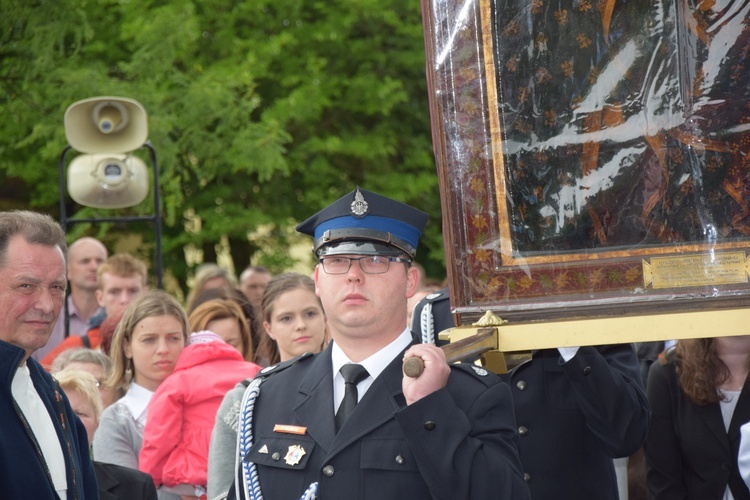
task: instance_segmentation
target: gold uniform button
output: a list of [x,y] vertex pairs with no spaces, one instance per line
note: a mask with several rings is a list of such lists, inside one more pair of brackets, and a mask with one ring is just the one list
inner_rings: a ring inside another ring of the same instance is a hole
[[322,472],[324,476],[329,477],[333,476],[335,471],[334,467],[330,465],[327,465],[323,467]]

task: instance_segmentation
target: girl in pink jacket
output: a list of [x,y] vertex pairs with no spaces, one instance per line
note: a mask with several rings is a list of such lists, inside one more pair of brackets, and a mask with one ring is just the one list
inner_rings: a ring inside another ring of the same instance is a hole
[[[200,497],[205,493],[209,444],[217,411],[226,393],[242,380],[253,377],[262,367],[244,360],[239,350],[226,342],[218,334],[211,331],[201,331],[190,336],[189,344],[183,351],[173,372],[159,387],[149,403],[148,418],[144,431],[143,446],[140,453],[139,469],[151,475],[157,486],[163,485],[166,490],[183,495],[194,495]],[[211,301],[200,306],[219,307]]]

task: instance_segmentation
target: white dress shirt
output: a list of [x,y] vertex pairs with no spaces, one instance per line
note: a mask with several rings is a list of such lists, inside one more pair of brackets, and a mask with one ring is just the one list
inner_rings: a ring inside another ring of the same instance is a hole
[[12,382],[12,394],[24,415],[40,447],[52,479],[54,487],[60,498],[67,498],[66,464],[61,444],[49,413],[32,382],[28,366],[24,362],[17,370]]
[[[359,363],[366,369],[369,375],[357,385],[358,395],[358,401],[360,401],[373,382],[382,372],[413,340],[411,332],[407,327],[396,339],[383,348]],[[345,364],[352,362],[334,341],[332,348],[333,389],[334,415],[343,400],[344,392],[344,380],[339,370]]]
[[125,395],[118,402],[122,403],[129,411],[136,422],[138,428],[142,431],[146,422],[148,402],[155,393],[131,381],[131,385]]

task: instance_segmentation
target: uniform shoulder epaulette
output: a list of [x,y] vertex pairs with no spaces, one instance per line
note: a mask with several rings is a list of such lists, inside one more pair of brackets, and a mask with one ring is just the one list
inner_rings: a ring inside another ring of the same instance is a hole
[[433,303],[441,300],[445,300],[449,299],[449,294],[447,290],[439,290],[439,291],[431,293],[423,298],[424,301]]
[[310,352],[307,352],[297,357],[271,366],[269,366],[264,368],[256,374],[255,378],[260,378],[265,379],[286,369],[297,364],[314,356],[314,354]]
[[462,370],[464,372],[482,381],[488,385],[492,385],[496,383],[498,378],[496,374],[487,368],[471,363],[458,363],[451,365],[451,367]]

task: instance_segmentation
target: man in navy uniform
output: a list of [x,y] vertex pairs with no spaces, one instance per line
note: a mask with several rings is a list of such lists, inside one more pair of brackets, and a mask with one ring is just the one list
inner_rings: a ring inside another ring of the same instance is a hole
[[519,448],[526,478],[530,486],[533,498],[595,498],[601,500],[619,500],[618,486],[613,459],[629,457],[643,445],[649,429],[650,411],[639,375],[639,366],[632,343],[574,348],[543,349],[534,352],[531,360],[518,366],[505,376],[512,390],[520,439]]
[[[639,364],[632,344],[537,350],[532,353],[533,357],[502,376],[511,388],[519,434],[519,452],[524,470],[524,478],[529,484],[534,499],[582,499],[615,500],[619,499],[618,486],[613,459],[628,457],[636,452],[645,440],[649,426],[650,412],[639,373]],[[433,301],[431,316],[422,322],[437,332],[453,327],[452,316],[447,316],[450,307],[447,290]],[[412,329],[418,334],[423,333],[416,321]],[[415,309],[430,302],[426,297]]]
[[[416,342],[406,325],[407,299],[417,290],[417,271],[410,265],[427,218],[425,213],[380,195],[358,188],[300,224],[296,230],[314,237],[313,250],[319,261],[314,274],[316,289],[326,312],[332,341],[322,353],[303,357],[265,369],[247,390],[240,415],[239,441],[241,461],[237,484],[239,498],[256,498],[261,491],[265,499],[327,498],[331,499],[354,498],[464,499],[475,498],[526,499],[530,494],[522,476],[512,405],[508,387],[496,376],[478,367],[449,366],[440,348]],[[424,373],[411,379],[402,374],[403,360],[412,356],[423,359]]]

